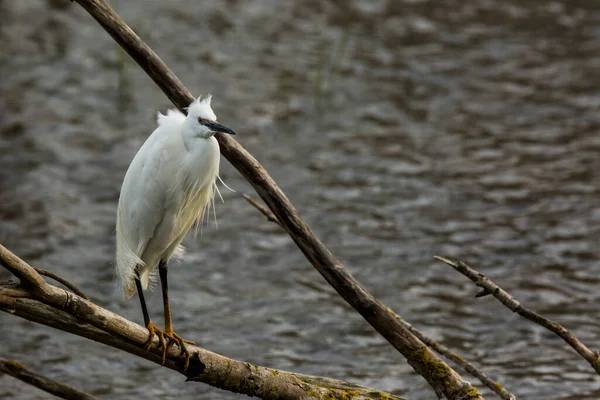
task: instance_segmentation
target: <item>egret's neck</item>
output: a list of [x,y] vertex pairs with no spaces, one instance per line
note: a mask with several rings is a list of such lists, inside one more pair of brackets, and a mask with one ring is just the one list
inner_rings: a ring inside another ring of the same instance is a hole
[[199,140],[204,140],[212,135],[212,133],[202,131],[201,132],[199,128],[201,127],[194,119],[186,118],[183,123],[182,128],[182,134],[186,148],[190,150],[197,144]]
[[200,187],[211,186],[214,182],[219,169],[220,154],[219,145],[214,135],[207,138],[196,137],[191,140],[191,144],[187,149],[185,156],[185,161],[181,171],[186,177],[185,181],[193,187]]

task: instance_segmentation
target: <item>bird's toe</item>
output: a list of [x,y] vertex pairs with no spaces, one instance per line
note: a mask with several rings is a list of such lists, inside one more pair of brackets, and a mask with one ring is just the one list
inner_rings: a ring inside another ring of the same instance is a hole
[[169,347],[166,345],[165,338],[166,337],[165,332],[155,326],[151,320],[150,321],[147,326],[146,326],[149,332],[148,340],[145,344],[145,348],[149,351],[152,346],[154,337],[156,335],[159,339],[159,346],[162,350],[161,359],[161,365],[165,366],[164,365],[166,360],[166,355]]
[[185,343],[193,345],[196,343],[192,341],[185,340],[180,336],[171,330],[172,331],[165,331],[165,335],[170,341],[169,346],[170,348],[173,344],[177,344],[181,349],[181,353],[185,353],[184,372],[189,367],[190,353]]

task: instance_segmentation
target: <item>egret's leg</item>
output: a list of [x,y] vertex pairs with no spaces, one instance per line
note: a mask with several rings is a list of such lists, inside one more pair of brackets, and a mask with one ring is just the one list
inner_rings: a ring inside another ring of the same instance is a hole
[[140,301],[144,319],[145,325],[148,326],[151,322],[148,311],[144,296],[143,291],[139,277],[139,272],[136,272],[137,276],[135,281],[136,283],[136,287],[137,291]]
[[159,263],[159,273],[161,284],[163,298],[164,314],[165,326],[164,335],[171,340],[167,347],[169,347],[176,343],[178,344],[182,352],[185,353],[186,358],[184,366],[184,371],[188,368],[190,356],[189,352],[184,343],[194,344],[196,342],[185,340],[174,332],[172,325],[172,320],[169,300],[168,291],[168,282],[167,277],[168,269],[167,264],[164,260]]
[[[145,324],[149,332],[149,336],[146,345],[146,350],[149,350],[152,344],[155,333],[159,337],[160,343],[163,349],[163,353],[167,354],[164,349],[166,349],[164,336],[163,332],[155,327],[151,319],[150,319],[141,284],[139,277],[139,272],[137,272],[136,283],[136,288],[139,296]],[[163,365],[165,358],[163,355]]]

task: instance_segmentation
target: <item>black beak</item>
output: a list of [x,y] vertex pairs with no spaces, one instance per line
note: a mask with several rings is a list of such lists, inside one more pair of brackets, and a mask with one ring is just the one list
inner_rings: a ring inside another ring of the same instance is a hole
[[208,122],[203,124],[209,128],[213,131],[216,132],[220,132],[232,135],[236,135],[236,133],[232,130],[216,122]]

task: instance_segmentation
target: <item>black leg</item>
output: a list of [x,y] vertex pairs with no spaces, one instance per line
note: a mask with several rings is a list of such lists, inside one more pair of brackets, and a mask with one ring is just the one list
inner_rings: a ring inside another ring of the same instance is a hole
[[167,278],[168,270],[167,264],[164,260],[159,263],[159,273],[161,284],[163,299],[164,312],[165,328],[163,333],[166,338],[170,339],[170,343],[167,345],[166,352],[173,344],[177,343],[186,357],[184,365],[184,372],[188,367],[190,358],[190,354],[185,344],[185,343],[194,344],[194,342],[185,340],[173,331],[171,314],[168,291],[168,282]]
[[142,309],[144,320],[145,325],[148,326],[150,323],[150,319],[145,300],[142,287],[140,280],[139,273],[140,272],[136,271],[137,276],[135,280],[136,282],[136,286]]
[[159,274],[161,282],[164,312],[165,328],[165,332],[173,332],[172,323],[171,313],[170,309],[168,289],[168,278],[167,280],[168,268],[166,261],[160,261],[159,266]]
[[155,327],[150,318],[145,300],[141,283],[139,275],[139,271],[136,270],[136,286],[142,309],[144,320],[145,325],[149,332],[149,335],[146,344],[146,350],[150,349],[152,345],[154,335],[156,334],[159,339],[161,348],[163,349],[162,356],[162,365],[164,365],[165,361],[167,347],[165,342],[164,333]]

